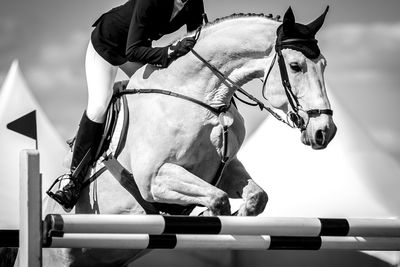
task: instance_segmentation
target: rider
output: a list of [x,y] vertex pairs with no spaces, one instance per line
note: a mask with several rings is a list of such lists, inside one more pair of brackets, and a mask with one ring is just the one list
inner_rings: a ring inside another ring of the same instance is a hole
[[203,0],[129,0],[128,2],[105,13],[93,24],[94,29],[87,49],[85,65],[88,90],[88,101],[87,108],[81,119],[78,132],[76,137],[70,171],[65,177],[70,180],[68,184],[51,195],[66,211],[71,210],[78,201],[83,180],[94,161],[94,157],[101,138],[108,105],[113,93],[112,89],[118,68],[122,69],[130,78],[140,62],[144,64],[149,63],[164,68],[173,60],[188,53],[195,43],[195,39],[191,37],[186,38],[173,45],[162,47],[151,47],[152,40],[157,40],[164,35],[175,31],[186,24],[188,32],[196,29],[202,24],[204,11]]

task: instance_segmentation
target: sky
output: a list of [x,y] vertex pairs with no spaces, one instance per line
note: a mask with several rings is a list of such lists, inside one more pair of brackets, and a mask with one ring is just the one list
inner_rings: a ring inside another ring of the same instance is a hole
[[[327,58],[328,64],[325,74],[330,93],[345,106],[349,115],[357,121],[374,140],[400,162],[400,121],[398,117],[400,110],[400,91],[398,87],[400,83],[400,17],[398,13],[400,6],[399,0],[349,0],[345,1],[333,0],[269,0],[204,0],[206,11],[210,20],[234,13],[245,12],[283,14],[288,7],[292,6],[298,22],[307,23],[319,16],[328,4],[331,7],[323,27],[317,35],[322,53]],[[34,0],[0,0],[0,84],[1,84],[13,60],[18,58],[22,70],[33,93],[56,128],[64,139],[71,137],[76,129],[87,100],[84,70],[84,57],[91,30],[91,25],[100,14],[125,2],[118,0]],[[255,111],[247,114],[251,121],[264,115]],[[255,92],[255,86],[248,86],[249,91]],[[254,124],[248,127],[256,128]]]

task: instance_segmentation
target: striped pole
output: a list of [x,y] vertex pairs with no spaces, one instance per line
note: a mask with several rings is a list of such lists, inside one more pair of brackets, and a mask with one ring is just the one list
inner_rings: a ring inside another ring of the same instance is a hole
[[59,235],[65,233],[106,233],[149,234],[155,235],[168,234],[189,234],[252,235],[291,236],[308,236],[312,237],[321,236],[353,236],[376,237],[400,237],[400,220],[394,219],[359,219],[355,218],[341,219],[317,218],[290,218],[268,217],[243,217],[227,216],[205,217],[183,216],[141,215],[65,215],[51,214],[46,217],[45,222],[45,226],[51,235]]
[[400,238],[355,237],[277,237],[262,235],[258,236],[242,235],[157,235],[135,234],[64,234],[63,237],[53,237],[47,247],[90,248],[138,249],[208,249],[251,250],[366,250],[371,250],[400,251]]

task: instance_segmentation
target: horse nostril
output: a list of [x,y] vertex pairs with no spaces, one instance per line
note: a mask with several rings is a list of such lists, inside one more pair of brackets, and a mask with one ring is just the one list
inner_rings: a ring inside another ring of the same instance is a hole
[[315,140],[316,144],[320,146],[324,146],[325,142],[325,132],[322,130],[317,130],[315,136]]

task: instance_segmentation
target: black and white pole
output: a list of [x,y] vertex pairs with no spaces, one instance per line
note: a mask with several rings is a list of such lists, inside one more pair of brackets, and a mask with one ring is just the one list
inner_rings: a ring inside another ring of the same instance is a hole
[[202,217],[186,216],[140,215],[122,215],[82,214],[70,215],[50,214],[45,217],[45,228],[55,234],[80,233],[109,233],[132,234],[150,234],[154,235],[169,234],[198,234],[202,235],[206,234],[223,235],[259,235],[282,236],[306,236],[310,237],[325,236],[352,236],[375,237],[400,237],[400,220],[396,219],[350,218],[314,218],[282,217],[247,217],[225,216]]
[[55,248],[82,248],[80,247],[93,248],[136,249],[178,249],[182,250],[193,249],[214,249],[219,250],[223,249],[234,250],[345,250],[400,251],[400,238],[374,237],[333,237],[329,236],[313,237],[278,237],[263,235],[192,235],[188,234],[178,235],[158,235],[136,234],[88,234],[80,233],[78,234],[67,234],[57,237],[52,237],[48,246]]

